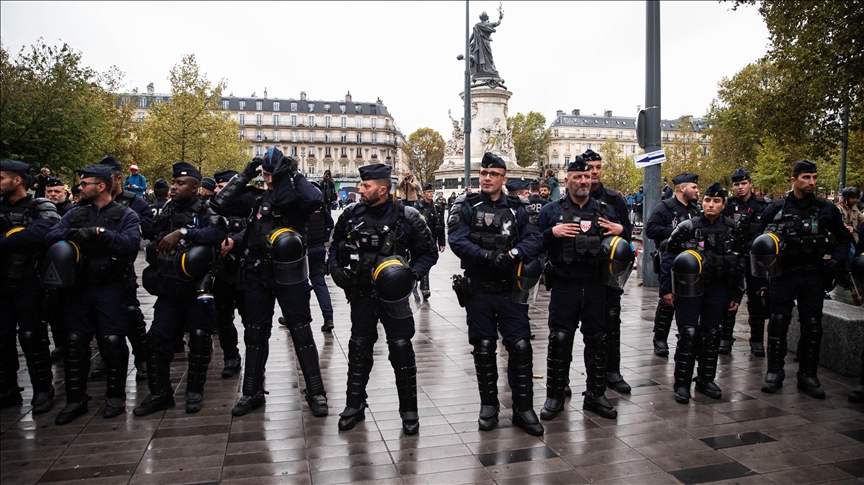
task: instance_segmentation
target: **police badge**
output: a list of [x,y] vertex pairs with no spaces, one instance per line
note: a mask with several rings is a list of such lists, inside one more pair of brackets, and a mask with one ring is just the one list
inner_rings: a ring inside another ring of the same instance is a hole
[[579,224],[580,224],[580,228],[582,232],[587,232],[591,229],[592,221],[590,220],[581,220]]
[[494,213],[485,213],[484,216],[484,222],[486,226],[489,226],[493,224],[495,215]]

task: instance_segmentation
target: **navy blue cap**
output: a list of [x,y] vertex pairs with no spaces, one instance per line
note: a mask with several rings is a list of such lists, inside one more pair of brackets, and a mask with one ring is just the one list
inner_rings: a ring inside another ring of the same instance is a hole
[[529,182],[529,186],[530,190],[534,191],[539,190],[541,183],[539,180],[535,179]]
[[793,169],[793,173],[817,173],[817,165],[809,160],[804,159],[796,163]]
[[530,182],[526,181],[517,179],[506,182],[505,186],[508,192],[527,190]]
[[427,183],[422,187],[422,191],[434,190],[434,189],[431,183]]
[[159,189],[167,189],[170,187],[169,186],[168,182],[163,179],[158,179],[154,184],[154,190]]
[[731,178],[732,182],[740,182],[746,180],[750,180],[751,178],[749,173],[741,168],[739,168],[732,174]]
[[728,192],[716,181],[706,188],[704,192],[704,196],[715,197],[720,197],[724,198],[724,199],[728,197]]
[[391,179],[392,168],[388,165],[380,163],[367,165],[359,167],[359,173],[361,180],[365,181],[370,180],[387,179]]
[[589,161],[602,161],[600,154],[590,149],[588,149],[581,155],[586,162]]
[[201,187],[207,190],[214,191],[216,188],[216,182],[214,178],[206,177],[208,178],[203,178],[201,183]]
[[263,157],[262,170],[272,173],[275,169],[276,165],[281,161],[284,156],[280,149],[274,146],[270,146],[272,147],[268,147],[267,151]]
[[72,195],[75,195],[80,193],[80,186],[76,184],[71,187],[71,191]]
[[118,171],[122,172],[122,167],[119,161],[115,158],[111,156],[105,156],[100,162],[100,164],[110,166],[113,171]]
[[500,168],[506,170],[506,164],[503,159],[489,152],[486,152],[483,157],[481,163],[481,168]]
[[202,176],[198,170],[192,165],[186,162],[175,162],[172,167],[173,171],[172,178],[183,177],[193,177],[200,181],[202,180]]
[[96,164],[77,170],[83,180],[85,178],[96,177],[110,177],[112,174],[112,167],[108,165],[102,164]]
[[238,174],[238,172],[231,170],[222,170],[214,174],[214,178],[217,184],[219,183],[228,182],[232,178]]
[[64,182],[60,178],[56,177],[49,177],[45,186],[48,187],[65,186]]
[[585,162],[585,159],[581,155],[577,155],[574,159],[567,167],[567,172],[573,172],[571,171],[582,172],[586,172],[590,170],[590,169]]
[[698,184],[698,174],[682,173],[674,177],[672,181],[674,185],[678,185],[684,183],[694,183]]
[[11,171],[18,172],[22,173],[29,176],[31,172],[31,168],[29,164],[16,160],[10,160],[0,160],[0,171]]

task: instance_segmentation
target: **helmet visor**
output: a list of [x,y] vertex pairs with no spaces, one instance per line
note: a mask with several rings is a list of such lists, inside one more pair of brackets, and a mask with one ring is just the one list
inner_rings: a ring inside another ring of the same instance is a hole
[[703,293],[703,281],[702,274],[677,273],[673,270],[671,273],[672,279],[672,286],[673,292],[676,296],[689,297],[701,296]]
[[395,301],[389,301],[379,298],[385,310],[390,317],[397,319],[405,319],[410,317],[419,310],[423,302],[422,298],[415,282],[412,290],[405,297]]
[[754,277],[758,277],[762,278],[779,276],[782,272],[781,256],[779,254],[769,255],[757,255],[750,253],[751,273]]
[[515,302],[521,304],[526,305],[530,302],[535,302],[539,289],[539,278],[521,277],[516,277],[511,295],[511,299]]
[[293,285],[306,282],[308,275],[307,257],[304,257],[296,261],[290,262],[282,262],[274,261],[273,266],[273,272],[275,283],[282,285]]
[[604,284],[613,288],[619,289],[623,289],[626,283],[633,271],[633,261],[627,261],[611,260],[603,263],[602,279]]

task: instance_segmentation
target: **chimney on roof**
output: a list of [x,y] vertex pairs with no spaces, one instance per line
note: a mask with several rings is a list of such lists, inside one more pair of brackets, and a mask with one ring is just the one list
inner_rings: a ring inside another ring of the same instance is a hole
[[579,116],[581,113],[580,109],[573,109],[572,111],[572,115],[577,116]]
[[267,89],[265,86],[264,94],[264,98],[267,99],[268,96]]
[[305,91],[301,91],[300,98],[301,101],[305,101],[307,96]]
[[351,102],[352,101],[352,97],[349,89],[345,97],[345,101],[347,102]]
[[604,112],[604,116],[608,118],[611,118],[612,116],[612,111],[610,110],[605,110]]
[[556,112],[556,116],[560,117],[561,116],[564,114],[563,110],[557,110]]
[[381,104],[383,104],[383,102],[380,97],[378,97],[376,103],[380,105]]
[[154,83],[152,82],[147,85],[147,94],[150,95],[154,95],[155,92]]

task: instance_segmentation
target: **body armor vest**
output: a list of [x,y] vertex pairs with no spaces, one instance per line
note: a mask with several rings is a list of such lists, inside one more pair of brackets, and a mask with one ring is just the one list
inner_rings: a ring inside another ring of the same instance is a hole
[[252,219],[251,223],[247,228],[247,249],[256,252],[263,252],[263,248],[265,239],[274,229],[281,228],[290,228],[306,240],[306,222],[292,215],[291,211],[284,212],[278,207],[273,205],[266,194],[260,200],[258,213]]
[[204,201],[198,199],[189,209],[181,212],[177,212],[177,205],[171,200],[163,206],[160,214],[153,224],[153,232],[156,236],[150,244],[156,246],[161,239],[168,234],[176,230],[183,228],[193,228],[201,226],[201,222],[206,216],[207,209]]
[[372,278],[372,272],[381,260],[391,256],[401,256],[409,260],[408,248],[402,246],[399,232],[404,216],[405,208],[400,202],[396,200],[393,204],[390,217],[385,220],[379,220],[372,216],[365,205],[356,205],[351,218],[355,221],[348,229],[346,240],[340,242],[340,263],[348,264],[350,269],[358,276],[358,286],[374,288],[374,282]]
[[[144,271],[153,271],[157,273],[165,294],[175,297],[189,296],[193,290],[196,283],[185,280],[179,276],[173,262],[178,251],[182,252],[189,249],[190,244],[181,240],[169,254],[158,253],[156,249],[161,239],[173,232],[182,228],[190,229],[203,226],[202,221],[207,217],[208,205],[199,198],[186,210],[178,211],[177,204],[170,200],[162,206],[160,215],[154,220],[152,232],[155,236],[148,245],[146,251],[147,263],[151,269]],[[150,292],[158,296],[160,292]],[[145,278],[145,289],[147,284]]]
[[125,190],[115,198],[115,202],[119,204],[124,207],[130,207],[132,202],[138,195],[128,190]]
[[573,264],[584,266],[599,264],[601,258],[602,242],[604,236],[598,221],[600,217],[606,215],[606,204],[599,201],[597,211],[585,211],[566,199],[561,198],[557,203],[561,206],[562,215],[560,222],[580,224],[580,233],[573,238],[556,238],[551,245],[548,255],[550,261],[554,264]]
[[307,222],[307,240],[309,244],[320,243],[326,243],[330,237],[326,227],[326,216],[323,211],[328,210],[324,208],[310,215],[309,219]]
[[750,196],[755,200],[751,208],[737,197],[729,197],[727,206],[731,217],[740,224],[741,232],[749,243],[757,236],[762,214],[767,204],[764,199],[752,194]]
[[695,250],[703,256],[703,265],[702,274],[705,279],[705,284],[717,284],[730,281],[739,276],[740,272],[733,234],[736,224],[734,220],[724,217],[722,225],[718,228],[708,227],[704,218],[693,218],[692,223],[693,230],[689,239],[683,242],[683,250]]
[[438,210],[434,204],[426,203],[424,199],[415,204],[415,207],[425,220],[426,224],[429,228],[432,235],[436,239],[442,235],[443,231],[443,221],[439,216]]
[[672,227],[673,229],[683,221],[696,218],[701,213],[695,204],[687,204],[686,209],[682,209],[676,198],[673,197],[662,201],[673,214]]
[[487,250],[511,250],[519,240],[518,225],[516,214],[521,203],[517,197],[507,196],[507,207],[496,207],[482,200],[479,194],[469,194],[465,201],[471,206],[472,216],[467,222],[470,229],[469,241]]
[[[0,273],[3,277],[13,279],[21,279],[35,276],[38,259],[38,253],[14,252],[10,250],[4,250],[0,256]],[[11,207],[4,207],[2,215],[2,233],[0,237],[25,229],[34,222],[31,212],[35,204],[35,198],[28,202]]]
[[[87,281],[94,283],[104,283],[120,277],[127,277],[132,269],[132,262],[127,256],[113,252],[97,241],[90,241],[82,246],[82,255]],[[75,207],[69,227],[80,229],[91,227],[103,227],[107,230],[117,231],[120,226],[120,222],[127,208],[119,204],[112,202],[107,209],[97,216],[91,224],[89,220],[90,205]]]
[[786,203],[794,195],[790,193],[787,197],[773,202],[776,211],[772,220],[766,226],[765,232],[771,232],[781,237],[784,245],[780,252],[784,256],[784,265],[802,266],[807,265],[814,265],[819,266],[823,263],[823,255],[829,255],[833,252],[836,241],[834,237],[828,235],[823,223],[820,219],[821,210],[828,202],[819,197],[814,197],[807,207],[801,208],[795,203]]

